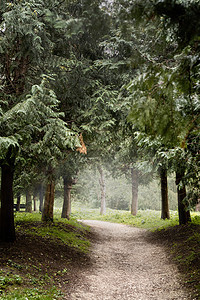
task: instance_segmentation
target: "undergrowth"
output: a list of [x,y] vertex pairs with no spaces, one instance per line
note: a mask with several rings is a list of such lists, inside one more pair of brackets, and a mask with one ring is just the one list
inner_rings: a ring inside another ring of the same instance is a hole
[[199,221],[196,217],[193,223],[187,227],[183,227],[182,232],[182,239],[178,240],[177,242],[173,242],[172,248],[172,252],[174,259],[178,264],[180,268],[184,270],[186,284],[189,286],[193,286],[196,290],[196,294],[197,298],[194,299],[200,299],[200,226]]
[[87,236],[89,227],[81,224],[72,218],[71,220],[61,219],[57,214],[53,223],[45,223],[41,222],[41,214],[37,213],[26,213],[15,213],[15,222],[17,241],[12,245],[0,245],[1,256],[0,259],[0,300],[11,300],[15,299],[26,300],[44,300],[63,299],[63,295],[60,290],[63,283],[67,286],[70,278],[70,265],[76,263],[81,263],[88,251],[90,246],[90,242]]
[[1,300],[51,300],[62,299],[63,294],[55,287],[52,288],[47,290],[43,289],[35,288],[16,288],[15,286],[14,290],[11,290],[5,294],[4,292],[0,297]]
[[[54,240],[59,240],[65,244],[82,252],[87,253],[88,249],[89,249],[90,243],[83,235],[90,227],[84,226],[72,218],[71,220],[62,219],[57,216],[53,223],[41,223],[41,215],[38,213],[29,214],[25,213],[22,214],[17,212],[15,220],[16,226],[16,230],[20,230],[22,226],[24,231],[24,225],[27,224],[26,233],[32,235],[37,236],[48,237]],[[67,226],[66,228],[65,223]]]

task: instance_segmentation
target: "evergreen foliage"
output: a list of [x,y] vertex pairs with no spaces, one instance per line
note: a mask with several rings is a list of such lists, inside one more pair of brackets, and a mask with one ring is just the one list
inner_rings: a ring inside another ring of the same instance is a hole
[[[47,182],[47,175],[54,179],[59,176],[74,177],[85,162],[108,165],[113,159],[116,173],[128,166],[137,169],[142,183],[155,170],[163,168],[183,174],[178,187],[188,186],[188,208],[195,204],[199,196],[199,108],[199,68],[200,64],[199,49],[199,1],[177,0],[130,1],[122,0],[109,2],[97,0],[70,0],[66,1],[54,0],[17,0],[0,3],[0,166],[10,166],[10,176],[15,171],[15,190],[34,189],[31,184],[37,185],[40,181]],[[79,151],[83,144],[87,150],[87,157],[75,151],[78,147]],[[62,165],[62,171],[58,171],[58,165]],[[147,162],[151,164],[152,168],[147,167]]]
[[[145,64],[141,65],[136,75],[127,87],[130,91],[133,103],[129,119],[139,131],[137,138],[139,145],[157,152],[156,156],[160,158],[160,162],[167,164],[168,167],[172,166],[176,170],[179,168],[180,164],[185,166],[185,171],[187,174],[187,169],[193,168],[196,164],[188,166],[187,162],[193,163],[189,157],[193,156],[194,161],[198,160],[198,150],[192,155],[189,149],[190,140],[189,139],[190,133],[195,140],[199,135],[199,98],[198,83],[199,57],[198,42],[190,32],[189,28],[186,33],[185,40],[181,33],[179,18],[187,18],[191,11],[195,12],[198,5],[184,1],[157,1],[156,5],[151,8],[151,14],[158,14],[156,21],[147,18],[146,27],[144,29],[144,22],[139,23],[139,28],[143,29],[141,36],[149,36],[150,32],[154,33],[160,40],[155,39],[154,48],[150,47],[148,52],[146,47],[152,46],[148,39],[144,42],[145,46],[141,45],[142,52],[145,48],[146,57]],[[195,203],[197,196],[198,182],[194,178],[199,177],[199,172],[195,170],[191,178],[185,176],[183,180],[185,184],[191,185],[193,179],[195,183],[190,191],[194,197],[190,197],[191,203]],[[194,18],[194,22],[190,22],[190,28],[192,27],[196,30],[197,18]],[[142,12],[146,10],[140,1]],[[180,8],[180,10],[175,10],[174,5]],[[160,51],[160,41],[163,41],[161,45],[162,53]],[[170,42],[171,52],[169,47],[166,42]],[[161,14],[160,8],[164,9]],[[132,10],[132,14],[137,13]],[[174,12],[174,16],[169,14]],[[157,28],[157,22],[160,26]],[[186,13],[186,6],[188,9]]]

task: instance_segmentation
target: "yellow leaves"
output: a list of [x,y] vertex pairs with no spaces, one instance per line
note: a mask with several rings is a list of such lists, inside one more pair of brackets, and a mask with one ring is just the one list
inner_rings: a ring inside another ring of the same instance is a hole
[[35,13],[36,17],[38,14],[36,10],[34,10],[32,14],[33,16]]
[[64,66],[60,66],[60,69],[62,70],[66,70],[68,69]]
[[79,135],[79,139],[80,141],[81,147],[79,147],[75,150],[78,151],[79,153],[86,154],[87,154],[87,149],[84,142],[83,138],[82,133]]
[[10,8],[11,8],[15,5],[13,3],[9,2],[8,4],[7,2],[7,7]]

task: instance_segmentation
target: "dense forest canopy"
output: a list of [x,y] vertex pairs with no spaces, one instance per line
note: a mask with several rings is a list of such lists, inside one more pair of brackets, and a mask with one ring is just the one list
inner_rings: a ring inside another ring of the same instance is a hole
[[69,197],[72,186],[76,184],[79,171],[89,165],[99,170],[101,177],[101,196],[105,198],[105,189],[103,171],[107,168],[113,177],[131,176],[133,201],[131,208],[131,214],[137,214],[138,185],[148,182],[155,176],[160,176],[162,201],[162,218],[169,218],[167,175],[176,174],[176,178],[180,224],[190,221],[189,210],[197,204],[200,192],[200,127],[199,75],[200,69],[200,1],[176,0],[131,0],[110,1],[70,0],[61,1],[31,0],[14,0],[0,3],[0,151],[1,187],[0,238],[6,241],[15,241],[15,233],[13,207],[14,197],[26,196],[46,190],[42,217],[43,221],[53,221],[55,183],[62,177],[65,190],[68,191],[63,208],[63,217],[69,217],[70,213]]

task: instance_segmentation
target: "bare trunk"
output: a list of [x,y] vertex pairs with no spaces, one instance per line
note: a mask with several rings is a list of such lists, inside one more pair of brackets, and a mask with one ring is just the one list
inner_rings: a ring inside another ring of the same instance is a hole
[[47,222],[53,222],[53,213],[54,201],[55,187],[55,183],[53,179],[51,179],[48,183],[46,189],[45,199],[43,212],[42,215],[42,221]]
[[100,174],[100,176],[99,180],[101,193],[101,205],[100,214],[103,215],[106,213],[106,190],[105,179],[103,170],[101,166],[99,164],[98,169],[98,170]]
[[9,159],[5,164],[1,165],[1,200],[0,221],[0,239],[5,242],[13,242],[16,240],[14,222],[14,214],[13,210],[14,206],[13,193],[13,184],[14,166],[14,162],[13,160],[9,161]]
[[191,221],[190,212],[191,211],[187,210],[187,206],[184,200],[186,196],[186,189],[185,185],[181,185],[183,186],[181,187],[178,186],[182,179],[184,175],[184,172],[177,172],[176,175],[176,181],[178,197],[178,204],[179,220],[179,224],[181,225],[189,223]]
[[27,190],[26,193],[26,212],[31,213],[32,213],[32,203],[31,194],[30,190]]
[[137,215],[138,209],[138,171],[136,169],[132,168],[131,169],[132,186],[132,197],[131,210],[131,214],[135,216]]
[[167,170],[163,168],[162,168],[160,172],[161,188],[161,201],[162,205],[161,218],[164,219],[170,219],[169,205],[168,196],[168,187],[167,174]]
[[196,212],[200,212],[200,200],[198,200],[198,202],[195,208],[195,210]]
[[34,210],[33,208],[34,212],[37,211],[37,207],[36,203],[37,199],[37,191],[35,188],[33,195],[33,204]]
[[39,211],[42,212],[43,210],[43,206],[44,192],[44,188],[43,184],[40,184],[39,191]]
[[63,178],[64,184],[64,200],[63,204],[62,213],[61,217],[63,218],[67,218],[68,220],[70,219],[71,209],[71,194],[72,184],[72,180],[70,180],[65,177]]
[[19,193],[17,193],[17,202],[16,211],[20,211],[20,206],[21,198],[21,194]]

